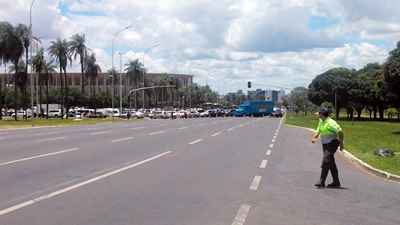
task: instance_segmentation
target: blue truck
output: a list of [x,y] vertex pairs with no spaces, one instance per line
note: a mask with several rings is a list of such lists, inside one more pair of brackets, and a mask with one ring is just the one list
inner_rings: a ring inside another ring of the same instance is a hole
[[259,100],[254,100],[250,101],[246,101],[240,105],[235,110],[233,114],[237,117],[246,116],[254,116],[254,117],[271,115],[273,113],[274,103],[273,101]]

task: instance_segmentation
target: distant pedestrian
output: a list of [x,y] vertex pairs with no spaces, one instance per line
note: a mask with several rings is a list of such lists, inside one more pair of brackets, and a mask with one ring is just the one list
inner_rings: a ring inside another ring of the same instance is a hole
[[316,132],[312,138],[312,143],[316,142],[319,137],[321,140],[323,152],[323,156],[321,168],[321,173],[319,182],[314,185],[319,188],[325,188],[325,181],[330,170],[333,180],[333,182],[326,187],[333,188],[340,188],[341,186],[339,179],[339,175],[334,156],[338,148],[342,151],[343,147],[344,134],[339,124],[329,116],[330,114],[329,110],[325,108],[321,108],[318,114],[319,116],[319,123]]

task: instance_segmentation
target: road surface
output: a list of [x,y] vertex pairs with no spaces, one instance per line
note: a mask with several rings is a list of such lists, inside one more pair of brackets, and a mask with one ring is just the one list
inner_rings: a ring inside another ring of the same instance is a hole
[[182,120],[158,120],[73,127],[0,131],[0,225],[7,225],[225,225],[388,225],[400,225],[400,185],[369,175],[339,156],[338,163],[344,189],[316,189],[312,186],[318,179],[321,154],[320,145],[309,143],[310,133],[302,129],[285,127],[277,118],[206,118]]

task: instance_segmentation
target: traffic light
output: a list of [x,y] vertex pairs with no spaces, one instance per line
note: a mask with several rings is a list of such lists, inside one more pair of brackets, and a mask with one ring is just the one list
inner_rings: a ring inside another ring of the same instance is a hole
[[252,85],[250,81],[248,81],[248,88],[251,88]]

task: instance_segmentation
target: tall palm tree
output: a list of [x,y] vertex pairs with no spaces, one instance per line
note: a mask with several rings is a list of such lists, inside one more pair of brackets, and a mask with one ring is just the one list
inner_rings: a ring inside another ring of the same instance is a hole
[[[38,73],[39,77],[39,102],[41,103],[42,102],[42,83],[43,83],[41,78],[43,77],[44,68],[46,61],[45,63],[44,55],[44,51],[42,47],[32,59],[32,67],[35,72]],[[42,114],[42,108],[40,103],[39,114]]]
[[[17,29],[7,22],[0,22],[0,57],[2,62],[5,63],[11,62],[15,69],[14,72],[14,98],[15,100],[14,105],[15,115],[17,115],[18,101],[18,92],[17,87],[18,81],[17,77],[24,71],[20,71],[18,66],[21,58],[24,52],[24,44],[21,40],[23,39],[18,35],[22,34]],[[15,120],[17,120],[17,116],[15,116]],[[21,28],[22,30],[22,25]]]
[[[50,56],[54,58],[55,60],[59,65],[59,73],[61,82],[61,86],[64,91],[63,99],[62,104],[62,118],[64,115],[64,108],[65,106],[68,113],[68,107],[69,109],[68,102],[68,82],[66,73],[66,69],[68,64],[68,62],[72,63],[72,58],[71,58],[69,42],[67,40],[58,38],[56,41],[52,41],[48,49]],[[62,76],[64,72],[64,79],[62,79]],[[68,114],[67,112],[67,116],[68,118]]]
[[[127,74],[127,79],[126,79],[128,84],[127,85],[129,88],[132,84],[132,80],[133,81],[134,87],[137,88],[139,87],[140,74],[144,71],[144,67],[142,63],[138,60],[140,59],[130,60],[126,65],[125,63],[125,69],[124,69]],[[135,108],[137,108],[137,94],[135,94]]]
[[90,95],[95,97],[96,93],[96,89],[94,86],[94,84],[98,75],[101,71],[101,70],[100,66],[96,63],[96,57],[94,53],[92,53],[87,59],[85,65],[85,73],[86,75],[89,79],[90,80],[90,84],[89,85],[91,86],[90,91],[91,92]]
[[78,55],[80,59],[81,71],[81,93],[84,94],[85,90],[85,76],[84,78],[85,62],[87,55],[88,49],[86,45],[86,39],[84,34],[76,34],[71,37],[70,46],[70,50],[72,55],[73,54],[75,61]]
[[46,119],[48,119],[49,111],[49,80],[51,75],[55,73],[56,73],[56,66],[52,61],[46,62],[48,61],[44,61],[43,72],[41,81],[45,83],[46,89]]

